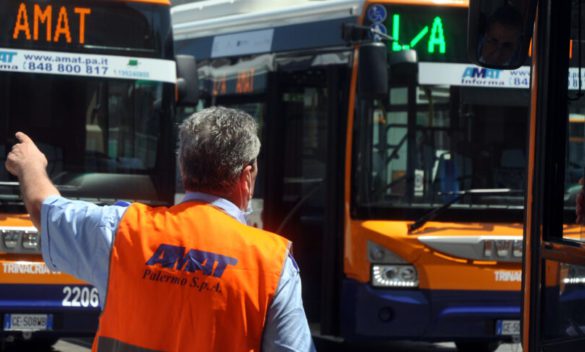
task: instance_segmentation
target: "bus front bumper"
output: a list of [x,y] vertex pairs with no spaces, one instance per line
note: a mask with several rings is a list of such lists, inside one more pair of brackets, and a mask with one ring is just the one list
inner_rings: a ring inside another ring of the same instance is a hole
[[512,340],[512,335],[502,335],[501,322],[520,321],[521,294],[517,291],[471,291],[374,288],[370,285],[347,279],[343,281],[341,303],[341,336],[349,340],[370,339],[411,339],[431,341],[488,340]]

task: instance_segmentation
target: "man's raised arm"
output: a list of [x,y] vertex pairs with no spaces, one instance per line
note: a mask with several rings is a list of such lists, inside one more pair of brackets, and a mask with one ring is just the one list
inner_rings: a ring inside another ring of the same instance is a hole
[[18,178],[24,203],[34,225],[40,231],[41,229],[40,220],[42,203],[47,197],[60,194],[47,175],[46,168],[48,163],[46,157],[37,147],[31,138],[21,131],[14,134],[18,141],[12,148],[7,157],[5,164],[7,171]]

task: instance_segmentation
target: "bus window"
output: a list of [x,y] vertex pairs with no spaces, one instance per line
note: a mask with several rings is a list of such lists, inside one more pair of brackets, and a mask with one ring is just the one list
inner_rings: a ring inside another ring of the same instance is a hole
[[570,39],[570,52],[568,74],[568,96],[567,103],[568,114],[565,120],[567,124],[567,134],[565,168],[564,205],[564,221],[563,238],[567,240],[585,242],[585,234],[583,230],[585,223],[585,100],[583,96],[583,80],[578,78],[583,69],[582,57],[580,53],[582,49],[581,39],[583,34],[583,28],[580,27],[583,14],[578,12],[583,5],[581,1],[577,1],[572,4],[573,9],[571,20]]
[[[324,179],[326,162],[325,155],[327,139],[326,132],[327,113],[326,108],[328,103],[324,88],[318,87],[307,87],[299,86],[299,89],[292,89],[283,94],[282,98],[286,124],[285,128],[288,132],[285,138],[285,158],[292,162],[285,165],[284,187],[283,200],[295,202],[303,201],[308,206],[316,203],[321,197],[315,196]],[[313,72],[312,76],[320,76]],[[282,229],[287,224],[282,224]]]
[[565,187],[564,204],[566,217],[565,224],[576,224],[577,227],[569,225],[564,229],[564,237],[571,240],[585,241],[585,235],[581,229],[585,224],[585,131],[585,107],[582,99],[569,103],[569,108],[567,148],[565,179]]
[[[8,120],[5,126],[5,133],[22,130],[36,136],[50,160],[50,176],[57,185],[77,185],[87,174],[94,173],[125,174],[141,174],[154,172],[156,166],[159,136],[160,117],[160,108],[156,104],[162,101],[162,83],[136,82],[120,80],[81,80],[75,78],[40,75],[36,77],[18,77],[13,74],[6,74],[1,78],[13,87],[4,97],[3,107],[6,112],[20,118]],[[107,188],[102,190],[79,190],[79,196],[93,197],[116,198],[121,196],[115,193],[107,194]],[[143,192],[145,198],[154,196],[153,184],[143,183],[151,189],[132,190],[126,193],[125,197],[135,197]],[[27,104],[27,92],[33,90],[50,104]],[[46,113],[54,115],[53,119],[46,119]],[[78,118],[85,115],[85,119]]]
[[547,277],[544,292],[544,296],[550,309],[544,313],[546,317],[543,321],[543,337],[550,340],[571,337],[581,337],[585,332],[585,298],[582,296],[585,288],[585,266],[547,260],[545,267]]
[[[358,129],[365,137],[360,137],[370,154],[364,156],[364,169],[358,169],[357,178],[364,182],[356,196],[357,204],[367,207],[404,207],[415,209],[422,207],[442,204],[464,189],[510,189],[508,194],[466,197],[454,204],[452,208],[479,209],[520,209],[524,206],[522,192],[525,186],[526,148],[527,91],[509,90],[503,92],[482,88],[467,88],[432,86],[416,88],[416,111],[409,120],[406,88],[392,88],[388,100],[374,100],[371,114],[364,122],[364,128]],[[493,97],[488,102],[485,96]]]

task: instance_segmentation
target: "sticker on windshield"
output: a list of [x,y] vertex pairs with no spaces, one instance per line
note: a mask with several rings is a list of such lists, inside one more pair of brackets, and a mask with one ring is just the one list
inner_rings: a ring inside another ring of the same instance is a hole
[[156,81],[176,83],[176,69],[175,62],[170,60],[104,55],[42,51],[0,48],[0,71],[23,72],[32,73],[111,78]]
[[371,5],[367,11],[367,16],[370,21],[376,23],[380,23],[384,21],[387,17],[387,13],[386,8],[382,5]]

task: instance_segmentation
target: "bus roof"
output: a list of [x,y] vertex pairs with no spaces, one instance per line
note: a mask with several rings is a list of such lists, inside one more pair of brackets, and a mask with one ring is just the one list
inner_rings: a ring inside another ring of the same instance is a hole
[[380,0],[374,1],[364,0],[216,0],[205,0],[173,6],[171,10],[175,39],[179,40],[211,36],[228,33],[249,31],[257,29],[351,17],[360,17],[364,4],[375,3],[447,6],[460,6],[465,8],[468,4],[468,0]]
[[226,33],[241,32],[264,28],[351,17],[359,17],[364,0],[273,0],[269,1],[261,0],[207,0],[174,6],[171,10],[175,40],[212,36]]

